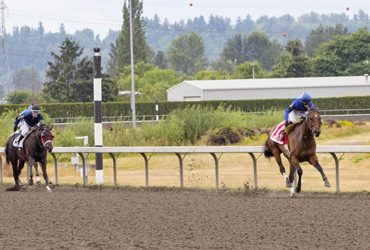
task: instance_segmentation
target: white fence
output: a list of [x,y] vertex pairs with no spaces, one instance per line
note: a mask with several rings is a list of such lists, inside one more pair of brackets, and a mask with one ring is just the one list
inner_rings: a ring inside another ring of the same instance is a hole
[[[208,153],[213,157],[215,164],[215,182],[216,192],[219,188],[219,161],[223,153],[230,153],[249,154],[252,159],[253,164],[254,186],[258,189],[257,166],[257,160],[263,153],[264,149],[263,146],[177,146],[155,146],[151,147],[55,147],[50,155],[54,158],[55,178],[55,184],[58,185],[58,159],[61,154],[66,153],[72,153],[77,154],[82,158],[83,172],[83,184],[87,186],[86,163],[87,155],[95,153],[109,154],[113,162],[114,185],[117,185],[117,158],[119,153],[138,153],[142,155],[145,163],[145,185],[149,187],[149,159],[148,154],[161,153],[172,153],[176,155],[179,161],[180,183],[180,187],[184,188],[183,159],[187,154],[202,153]],[[333,158],[335,162],[336,178],[336,192],[340,192],[340,160],[337,156],[337,154],[351,153],[370,153],[370,146],[364,145],[354,145],[334,146],[317,146],[317,153],[329,153]],[[3,184],[3,176],[2,172],[3,160],[0,155],[0,183]],[[4,148],[0,148],[0,152],[4,153]]]

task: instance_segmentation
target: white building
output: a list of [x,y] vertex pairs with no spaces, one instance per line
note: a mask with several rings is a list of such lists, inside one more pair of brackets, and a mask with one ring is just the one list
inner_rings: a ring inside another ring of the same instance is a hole
[[184,81],[174,86],[167,90],[167,101],[197,101],[220,100],[239,100],[262,99],[289,99],[300,96],[304,90],[314,98],[354,96],[365,96],[370,95],[370,82],[367,75],[363,76],[335,77],[289,78],[277,78],[255,79],[219,80],[196,80]]

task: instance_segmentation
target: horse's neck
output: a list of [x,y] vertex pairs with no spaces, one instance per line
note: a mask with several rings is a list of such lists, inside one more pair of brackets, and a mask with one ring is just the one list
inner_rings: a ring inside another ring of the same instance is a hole
[[295,130],[299,135],[299,137],[305,137],[307,140],[307,137],[312,137],[312,134],[309,128],[307,120],[306,120],[301,123],[302,124],[297,125],[297,126]]
[[33,131],[26,137],[28,138],[26,138],[24,143],[29,144],[27,145],[32,145],[34,147],[40,147],[40,142],[39,138],[38,133],[37,131]]

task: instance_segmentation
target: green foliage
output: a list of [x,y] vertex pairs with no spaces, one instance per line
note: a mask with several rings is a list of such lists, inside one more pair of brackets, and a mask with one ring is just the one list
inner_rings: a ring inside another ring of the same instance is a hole
[[308,57],[305,53],[302,44],[299,40],[290,40],[285,47],[286,53],[281,54],[277,61],[277,63],[274,67],[273,72],[273,76],[282,77],[304,77],[311,76],[312,72],[312,67]]
[[54,146],[72,146],[80,144],[80,146],[83,146],[82,142],[77,140],[76,137],[79,136],[88,136],[89,140],[89,146],[91,146],[95,145],[94,142],[94,131],[93,124],[94,126],[93,121],[82,118],[77,120],[74,124],[70,124],[66,125],[63,129],[55,129],[55,133]]
[[236,79],[249,79],[253,78],[253,71],[254,73],[254,78],[262,78],[267,74],[262,68],[259,63],[249,62],[245,62],[237,66],[236,70],[234,75]]
[[[275,60],[281,51],[281,46],[275,41],[271,42],[265,33],[255,31],[248,35],[243,37],[240,33],[235,35],[233,38],[229,39],[224,48],[220,56],[219,61],[229,61],[233,62],[237,65],[241,64],[247,61],[256,61],[265,69],[271,70],[271,69],[275,62]],[[220,64],[217,65],[221,66]]]
[[[166,101],[167,97],[167,89],[173,86],[181,81],[181,79],[175,71],[168,69],[161,69],[151,64],[141,62],[135,65],[134,69],[135,75],[135,90],[141,92],[141,96],[137,98],[139,102],[155,102],[156,100],[161,101]],[[121,90],[131,90],[131,79],[130,66],[125,66],[122,72],[117,80],[119,86]]]
[[167,68],[167,64],[168,64],[166,56],[164,52],[162,51],[158,51],[154,59],[154,64],[161,69],[163,69]]
[[128,4],[131,3],[132,17],[133,37],[134,62],[147,62],[151,61],[152,52],[149,46],[147,45],[145,35],[145,23],[142,16],[143,8],[143,2],[140,0],[135,0],[127,1],[125,0],[123,8],[123,23],[121,32],[118,38],[117,46],[111,48],[118,51],[110,53],[116,53],[116,62],[114,63],[117,67],[116,72],[121,72],[125,66],[130,65],[131,61],[130,50],[130,21],[129,8]]
[[305,43],[305,49],[307,53],[309,56],[313,56],[320,45],[324,43],[334,39],[337,36],[342,36],[347,35],[348,31],[348,29],[342,25],[340,24],[336,24],[335,27],[331,26],[326,26],[320,25],[311,31],[308,37],[306,38]]
[[324,44],[319,48],[313,61],[315,73],[319,76],[332,76],[355,75],[362,75],[370,69],[369,59],[370,51],[370,32],[364,28],[358,30],[358,31],[346,36],[340,36],[329,42]]
[[207,62],[204,56],[204,45],[201,37],[197,34],[191,31],[190,33],[176,37],[171,43],[167,51],[167,56],[168,62],[171,68],[175,70],[180,71],[186,74],[194,74],[199,71],[205,69]]
[[15,104],[21,104],[28,103],[32,103],[33,99],[32,97],[32,93],[29,91],[21,90],[17,90],[8,94],[7,98],[6,98],[8,103]]
[[[49,101],[60,102],[84,102],[93,101],[93,86],[92,82],[93,70],[93,64],[92,60],[86,57],[80,58],[83,53],[83,49],[74,41],[68,38],[66,38],[60,47],[59,55],[53,52],[51,54],[55,62],[48,62],[49,67],[46,73],[48,79],[44,84],[43,93]],[[103,91],[102,95],[104,100],[111,101],[116,99],[118,92],[116,84],[105,75],[103,75]]]
[[224,71],[214,71],[204,70],[196,73],[195,78],[197,80],[216,80],[227,79],[231,79],[231,77],[229,73]]
[[13,73],[12,82],[14,89],[19,90],[27,90],[32,91],[37,93],[40,91],[41,87],[41,78],[38,71],[33,67],[25,67],[17,70]]

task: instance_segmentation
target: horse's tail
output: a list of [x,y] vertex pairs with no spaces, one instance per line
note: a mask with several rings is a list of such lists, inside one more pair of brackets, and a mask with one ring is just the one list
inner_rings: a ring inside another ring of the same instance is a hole
[[6,161],[9,165],[10,159],[10,150],[11,136],[7,141],[5,147],[5,153]]
[[268,142],[269,138],[268,138],[265,143],[264,146],[264,156],[267,158],[269,158],[273,156],[272,150],[268,147]]

